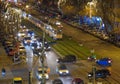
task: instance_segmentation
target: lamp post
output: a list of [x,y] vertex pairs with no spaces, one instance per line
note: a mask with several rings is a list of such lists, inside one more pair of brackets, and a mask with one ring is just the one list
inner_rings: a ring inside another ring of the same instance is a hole
[[96,77],[96,73],[95,75],[96,69],[95,65],[92,66],[93,76],[93,84],[96,84],[96,79],[95,81]]
[[92,13],[94,12],[92,12],[94,8],[95,11],[96,9],[97,0],[92,0],[92,1],[87,3],[87,6],[89,6],[89,17],[91,18],[92,17]]
[[44,70],[45,72],[44,67],[45,67],[44,64],[44,59],[45,61],[44,56],[44,50],[45,52],[44,47],[44,45],[45,41],[44,43],[45,35],[45,31],[43,31],[43,42],[42,51],[40,59],[42,64],[42,77],[41,84],[45,84],[46,83],[44,75],[45,74]]

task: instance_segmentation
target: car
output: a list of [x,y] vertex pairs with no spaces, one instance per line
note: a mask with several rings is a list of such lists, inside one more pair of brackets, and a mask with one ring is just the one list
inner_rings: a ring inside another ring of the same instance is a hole
[[4,40],[3,45],[5,48],[9,45],[10,45],[14,43],[10,41],[5,41]]
[[75,63],[76,61],[77,60],[75,55],[66,55],[65,57],[61,58],[61,57],[57,59],[57,62],[60,63]]
[[38,43],[33,43],[35,42],[31,43],[30,45],[32,49],[32,50],[36,49],[38,45],[36,44]]
[[60,79],[54,79],[52,82],[52,84],[63,84],[62,80]]
[[41,56],[42,49],[41,48],[37,49],[39,48],[35,48],[34,50],[33,48],[33,55],[37,56]]
[[27,32],[29,37],[30,35],[30,37],[35,35],[35,34],[32,30],[28,30]]
[[31,41],[32,41],[31,38],[32,37],[27,36],[29,37],[24,37],[23,42],[24,45],[30,45]]
[[25,37],[26,36],[26,32],[22,31],[21,31],[19,32],[18,33],[18,37]]
[[24,53],[25,55],[26,51],[26,50],[24,46],[21,45],[17,48],[20,48],[18,50],[20,54]]
[[88,57],[88,61],[95,61],[96,60],[96,56],[94,55],[92,55]]
[[13,79],[13,83],[11,84],[24,84],[22,82],[22,78],[20,77],[14,77]]
[[8,45],[4,46],[4,49],[7,51],[5,52],[9,51],[10,48],[14,48],[16,47],[12,44],[6,44]]
[[108,67],[106,66],[111,66],[112,62],[112,59],[110,58],[102,58],[98,60],[96,60],[96,64],[101,66]]
[[50,44],[49,46],[48,42],[45,42],[44,44],[44,48],[46,51],[50,51],[51,49]]
[[7,52],[7,55],[10,56],[15,56],[13,55],[17,52],[16,51],[14,47],[9,47],[6,52]]
[[21,60],[19,55],[16,54],[18,53],[15,53],[12,59],[13,62],[19,62]]
[[65,64],[59,64],[56,69],[56,72],[60,75],[69,75],[70,74],[68,69],[67,68]]
[[[100,70],[96,70],[95,73],[95,79],[101,78],[105,78],[111,75],[111,72],[107,69],[98,69]],[[93,72],[89,72],[91,73],[88,73],[88,77],[89,79],[93,78]]]
[[62,22],[56,21],[55,24],[56,25],[59,27],[63,27],[64,26],[60,23]]
[[78,78],[75,78],[72,80],[72,84],[84,84],[84,82],[81,78],[77,77]]
[[[46,78],[44,79],[49,79],[49,70],[48,72],[49,68],[47,67],[43,67],[45,68],[39,67],[37,70],[36,75],[39,81],[40,80],[44,77]],[[44,74],[43,76],[43,71],[42,71],[44,68]]]

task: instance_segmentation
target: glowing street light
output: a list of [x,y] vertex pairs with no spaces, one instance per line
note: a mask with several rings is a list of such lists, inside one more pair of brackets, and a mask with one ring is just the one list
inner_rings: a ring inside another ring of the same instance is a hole
[[96,8],[97,1],[96,0],[92,0],[92,1],[87,3],[87,6],[89,6],[89,16],[91,19],[92,15],[92,12],[93,8]]
[[29,7],[29,5],[26,5],[27,10]]

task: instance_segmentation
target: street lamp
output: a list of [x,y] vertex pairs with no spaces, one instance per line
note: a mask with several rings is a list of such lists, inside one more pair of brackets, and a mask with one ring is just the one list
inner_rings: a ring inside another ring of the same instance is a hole
[[29,5],[26,5],[27,10],[29,7]]
[[87,6],[90,6],[88,7],[89,11],[89,17],[91,18],[92,17],[92,13],[93,9],[97,10],[96,9],[97,0],[92,0],[92,1],[87,3]]

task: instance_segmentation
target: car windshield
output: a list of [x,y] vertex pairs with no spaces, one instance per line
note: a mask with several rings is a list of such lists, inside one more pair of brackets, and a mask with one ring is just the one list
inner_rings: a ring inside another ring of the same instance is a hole
[[24,47],[20,47],[20,49],[26,49]]
[[31,40],[31,37],[25,37],[25,40]]
[[[37,72],[41,74],[42,72],[42,71],[41,69],[40,71]],[[47,73],[46,69],[44,72],[45,73]]]
[[63,69],[67,69],[65,65],[62,65],[58,68]]

